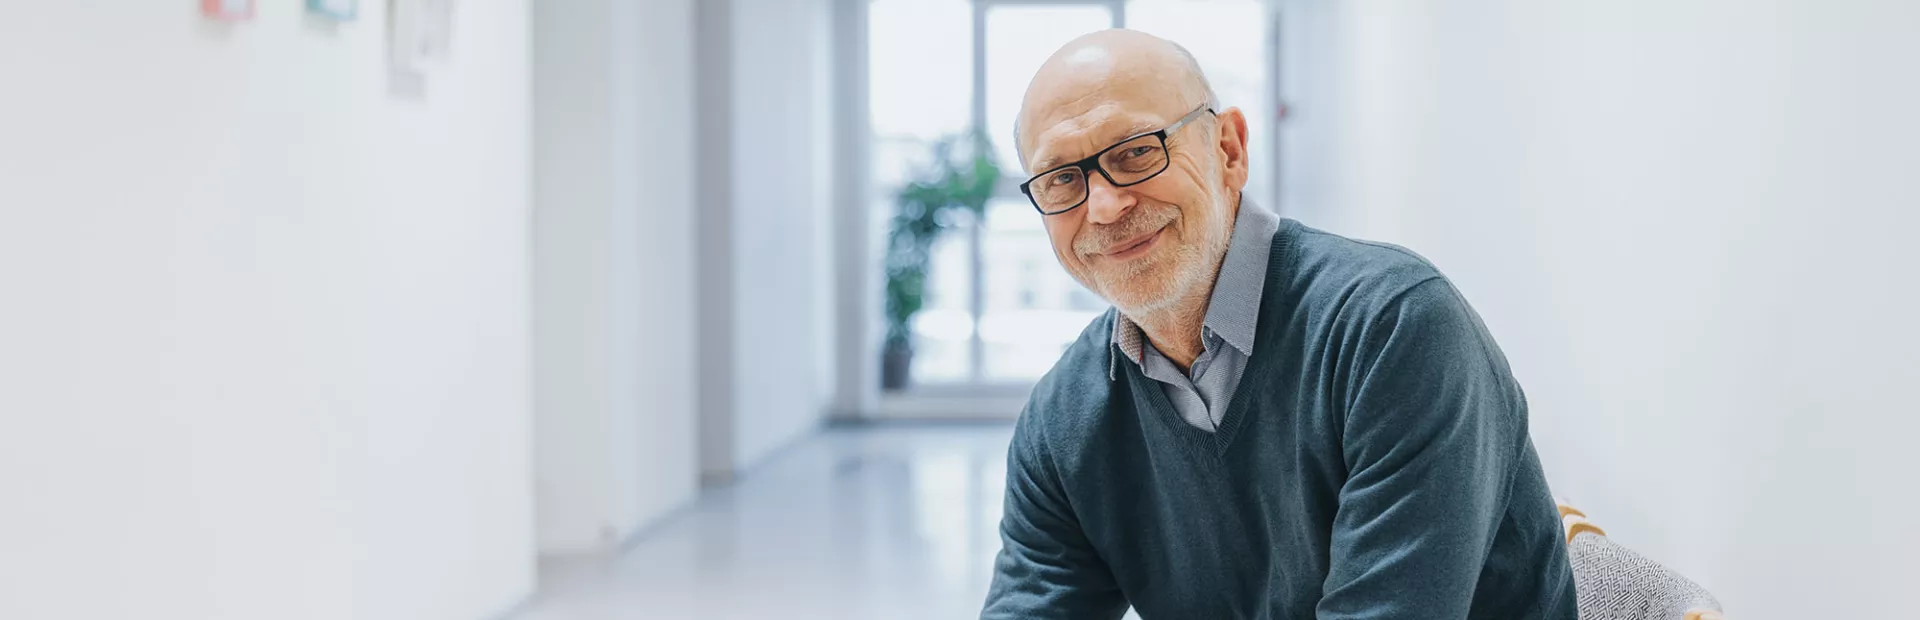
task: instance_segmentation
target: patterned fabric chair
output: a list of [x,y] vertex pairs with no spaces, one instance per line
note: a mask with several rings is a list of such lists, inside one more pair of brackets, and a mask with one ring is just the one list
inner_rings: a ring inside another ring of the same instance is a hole
[[1579,615],[1582,620],[1723,620],[1720,603],[1703,588],[1675,572],[1609,540],[1600,528],[1586,520],[1584,513],[1561,502],[1559,508],[1567,538],[1576,587]]

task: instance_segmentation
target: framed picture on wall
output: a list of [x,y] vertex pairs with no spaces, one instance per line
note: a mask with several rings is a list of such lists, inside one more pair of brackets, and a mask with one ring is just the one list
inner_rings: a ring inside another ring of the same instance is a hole
[[306,0],[307,8],[310,12],[339,21],[351,21],[357,17],[359,0]]
[[431,66],[442,65],[449,61],[453,31],[454,0],[392,0],[390,7],[390,51],[394,69],[412,73],[421,73]]
[[254,12],[255,0],[201,0],[201,9],[203,14],[210,18],[222,21],[242,21],[252,19]]

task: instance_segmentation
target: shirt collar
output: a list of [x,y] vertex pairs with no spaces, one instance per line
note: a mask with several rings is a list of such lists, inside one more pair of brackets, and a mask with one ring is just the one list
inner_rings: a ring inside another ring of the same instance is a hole
[[[1243,197],[1235,221],[1228,248],[1209,298],[1203,328],[1243,354],[1250,356],[1255,339],[1260,303],[1267,274],[1273,238],[1281,225],[1278,216]],[[1143,330],[1131,319],[1116,310],[1110,342],[1128,359],[1138,365],[1142,362],[1146,340]],[[1117,377],[1117,360],[1110,360],[1110,379]]]

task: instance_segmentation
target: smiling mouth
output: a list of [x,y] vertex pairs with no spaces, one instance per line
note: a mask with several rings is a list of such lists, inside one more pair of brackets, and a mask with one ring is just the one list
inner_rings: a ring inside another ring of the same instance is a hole
[[1128,260],[1144,254],[1154,246],[1165,230],[1164,227],[1136,240],[1125,242],[1103,253],[1105,257],[1118,260]]

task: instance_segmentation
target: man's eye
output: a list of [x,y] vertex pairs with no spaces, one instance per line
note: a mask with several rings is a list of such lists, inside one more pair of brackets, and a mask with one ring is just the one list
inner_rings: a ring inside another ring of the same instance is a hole
[[1078,171],[1063,171],[1053,175],[1049,180],[1050,185],[1059,186],[1070,185],[1078,180]]
[[1139,146],[1128,149],[1122,153],[1125,158],[1131,159],[1145,156],[1156,150],[1156,147],[1150,146]]

